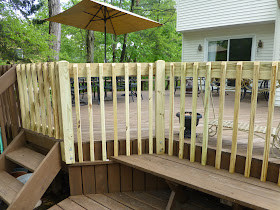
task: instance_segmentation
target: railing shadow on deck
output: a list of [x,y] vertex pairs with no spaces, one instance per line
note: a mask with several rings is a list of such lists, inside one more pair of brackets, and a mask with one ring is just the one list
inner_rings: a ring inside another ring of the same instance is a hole
[[[196,144],[197,98],[200,77],[205,79],[204,98],[203,136],[202,145],[201,164],[206,166],[209,135],[209,108],[211,101],[211,85],[212,79],[219,79],[220,86],[219,95],[219,112],[217,130],[217,141],[215,167],[219,170],[221,165],[223,126],[226,79],[235,79],[235,93],[233,123],[232,142],[229,171],[234,174],[236,164],[239,114],[240,110],[241,83],[242,79],[249,79],[253,80],[251,100],[251,109],[249,122],[247,150],[245,171],[244,176],[250,177],[257,101],[258,97],[258,80],[270,80],[270,84],[267,121],[263,123],[266,127],[265,142],[263,154],[261,180],[266,181],[269,160],[272,124],[274,113],[275,92],[280,75],[278,71],[279,62],[173,62],[158,61],[154,63],[111,63],[71,64],[65,61],[54,63],[22,64],[17,66],[17,73],[22,122],[23,127],[63,140],[62,151],[64,161],[68,164],[83,162],[83,145],[81,123],[79,88],[79,77],[85,77],[87,82],[89,134],[90,144],[90,161],[95,161],[95,157],[92,109],[92,92],[91,81],[92,77],[99,77],[102,144],[102,160],[105,161],[109,158],[107,153],[105,117],[104,88],[104,77],[112,77],[114,133],[114,156],[118,156],[119,147],[117,123],[118,119],[117,106],[117,89],[116,78],[120,76],[124,77],[125,83],[126,147],[126,156],[132,155],[130,137],[129,106],[129,76],[137,76],[137,95],[141,95],[141,77],[148,77],[149,105],[149,140],[148,153],[164,154],[167,150],[169,155],[173,155],[174,139],[174,86],[175,76],[181,77],[181,87],[186,86],[186,77],[191,77],[193,81],[192,96],[192,119],[190,153],[190,162],[195,162]],[[74,86],[77,142],[78,146],[78,161],[75,160],[74,132],[70,83],[70,78],[74,78]],[[142,155],[141,116],[141,97],[137,97],[137,154]],[[170,82],[169,113],[169,128],[165,128],[165,80],[168,75]],[[180,120],[179,148],[178,157],[182,159],[184,155],[184,121]],[[180,88],[180,119],[185,117],[185,88]],[[165,147],[165,129],[169,130],[168,143]],[[155,146],[153,142],[154,136],[153,129],[155,125]],[[280,175],[278,184],[280,185]],[[155,100],[155,108],[153,105]],[[153,119],[155,116],[155,124]],[[155,89],[154,84],[155,77]]]

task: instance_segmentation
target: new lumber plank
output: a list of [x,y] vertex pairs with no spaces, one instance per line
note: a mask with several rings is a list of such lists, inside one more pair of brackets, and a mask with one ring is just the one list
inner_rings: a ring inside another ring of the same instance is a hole
[[45,156],[32,150],[25,147],[21,147],[21,148],[7,154],[6,157],[8,159],[18,164],[19,165],[24,167],[33,172],[36,170],[45,157]]
[[[136,156],[134,155],[130,157],[121,156],[117,157],[112,157],[112,159],[119,163],[124,164],[155,175],[176,183],[181,184],[194,189],[225,199],[232,201],[250,208],[267,209],[275,209],[279,208],[280,202],[279,198],[280,192],[273,188],[269,188],[269,185],[265,188],[255,184],[234,179],[219,173],[220,170],[214,173],[210,170],[206,170],[206,166],[193,167],[194,163],[190,165],[184,165],[173,160],[175,159],[166,160],[169,158],[173,158],[166,155],[154,156],[156,155],[148,155]],[[187,160],[181,160],[187,162]]]
[[103,206],[95,201],[83,195],[79,195],[75,196],[71,196],[68,198],[75,202],[81,206],[86,209],[102,210],[106,210],[109,208],[107,208],[104,206]]
[[130,209],[130,208],[118,202],[107,196],[103,194],[87,194],[89,195],[85,195],[89,198],[101,204],[101,205],[105,206],[110,209],[119,210]]
[[140,201],[130,197],[129,196],[124,194],[125,193],[113,193],[109,194],[104,194],[111,198],[133,209],[138,210],[143,210],[141,209],[150,210],[154,210],[155,208]]
[[23,185],[22,183],[8,173],[4,171],[0,171],[0,197],[3,201],[9,205],[14,199],[19,191],[20,191]]

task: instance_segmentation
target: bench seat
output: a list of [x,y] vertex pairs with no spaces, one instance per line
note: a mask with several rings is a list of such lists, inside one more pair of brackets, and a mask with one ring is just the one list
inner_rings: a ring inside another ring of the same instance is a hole
[[189,160],[183,159],[179,159],[178,157],[165,155],[151,155],[146,154],[142,155],[122,156],[115,157],[111,157],[114,161],[160,177],[172,182],[186,186],[233,202],[254,209],[279,209],[280,203],[280,188],[277,184],[268,182],[264,183],[258,179],[252,178],[246,178],[240,174],[231,174],[227,171],[223,170],[217,170],[210,166],[203,166],[198,163],[190,163]]

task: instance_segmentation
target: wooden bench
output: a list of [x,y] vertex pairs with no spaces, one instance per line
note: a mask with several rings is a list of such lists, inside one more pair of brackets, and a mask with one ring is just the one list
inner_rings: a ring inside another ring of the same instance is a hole
[[231,174],[224,170],[217,170],[210,166],[203,166],[198,163],[191,163],[185,159],[179,159],[178,157],[165,155],[150,155],[146,154],[144,155],[120,156],[111,158],[117,162],[157,176],[169,181],[170,182],[186,186],[223,199],[254,209],[279,209],[280,203],[280,187],[273,183],[268,182],[264,183],[258,179],[252,178],[246,178],[240,174]]

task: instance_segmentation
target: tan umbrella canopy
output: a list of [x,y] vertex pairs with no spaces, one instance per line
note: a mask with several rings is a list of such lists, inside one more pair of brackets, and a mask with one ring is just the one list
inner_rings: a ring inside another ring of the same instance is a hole
[[89,0],[84,0],[79,3],[71,8],[55,16],[51,17],[46,20],[76,27],[84,29],[96,31],[105,32],[105,62],[106,60],[106,32],[113,34],[119,35],[142,30],[155,27],[161,26],[162,24],[138,15],[119,8],[106,3]]

